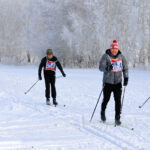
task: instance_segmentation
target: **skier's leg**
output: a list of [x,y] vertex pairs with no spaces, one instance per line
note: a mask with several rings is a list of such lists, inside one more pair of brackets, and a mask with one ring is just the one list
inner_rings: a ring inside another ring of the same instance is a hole
[[107,104],[110,98],[112,89],[111,90],[111,85],[109,84],[105,84],[103,91],[103,98],[104,96],[103,101],[101,106],[101,110],[104,111],[105,111]]
[[111,86],[113,85],[107,84],[104,85],[103,94],[103,98],[104,96],[103,101],[101,105],[101,120],[104,121],[106,120],[105,114],[105,110],[107,106],[108,102],[110,99],[111,94],[112,90],[112,87]]
[[56,99],[56,93],[55,80],[55,76],[51,78],[51,88],[52,98],[55,99]]
[[45,96],[48,100],[50,97],[50,79],[48,78],[49,77],[45,75]]
[[53,104],[56,105],[58,104],[56,100],[56,90],[55,83],[56,79],[54,75],[51,79],[51,91],[53,100]]
[[120,122],[121,125],[120,119],[121,109],[121,100],[122,88],[122,84],[120,83],[116,85],[115,84],[113,89],[115,104],[115,120]]

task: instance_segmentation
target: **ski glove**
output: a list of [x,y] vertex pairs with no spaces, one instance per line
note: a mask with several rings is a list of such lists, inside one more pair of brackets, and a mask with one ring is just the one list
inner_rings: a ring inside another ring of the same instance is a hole
[[42,78],[43,77],[39,76],[39,80],[42,80]]
[[66,74],[65,73],[61,74],[64,76],[62,77],[66,77]]
[[106,67],[106,71],[110,72],[111,71],[113,70],[113,65],[111,65],[113,64],[109,65]]
[[127,86],[128,84],[128,78],[124,78],[124,86]]

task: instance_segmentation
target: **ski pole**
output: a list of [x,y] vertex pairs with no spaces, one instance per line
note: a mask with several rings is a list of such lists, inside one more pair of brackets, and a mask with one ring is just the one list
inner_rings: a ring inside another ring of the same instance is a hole
[[[25,92],[26,95],[37,83],[38,82],[40,81],[38,79],[31,87],[30,89]],[[64,77],[62,75],[57,77],[55,78],[59,78]]]
[[150,98],[150,97],[140,106],[138,107],[141,108],[147,103]]
[[38,83],[39,79],[29,88],[30,89],[26,91],[25,94],[26,94]]
[[101,95],[103,91],[103,87],[102,89],[99,96],[95,107],[91,117],[90,122],[92,121],[93,117],[95,112],[100,99]]
[[121,113],[122,111],[124,99],[125,94],[126,86],[124,88],[122,100],[121,105]]

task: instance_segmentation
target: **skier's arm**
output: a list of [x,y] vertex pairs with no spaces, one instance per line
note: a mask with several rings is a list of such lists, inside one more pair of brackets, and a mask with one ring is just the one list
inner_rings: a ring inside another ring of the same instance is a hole
[[123,66],[123,70],[124,82],[124,86],[127,86],[128,82],[128,64],[125,57],[123,56],[122,55]]
[[42,59],[39,66],[38,72],[38,76],[39,80],[42,80],[42,76],[41,75],[42,69],[44,65],[44,60]]
[[111,62],[109,65],[106,54],[104,54],[101,59],[99,65],[99,70],[103,72],[111,71],[113,69],[113,65],[112,67]]
[[125,57],[123,56],[122,55],[123,67],[123,72],[124,78],[128,78],[128,64]]
[[66,77],[66,74],[65,74],[61,65],[59,61],[57,59],[56,64],[56,65],[64,77]]

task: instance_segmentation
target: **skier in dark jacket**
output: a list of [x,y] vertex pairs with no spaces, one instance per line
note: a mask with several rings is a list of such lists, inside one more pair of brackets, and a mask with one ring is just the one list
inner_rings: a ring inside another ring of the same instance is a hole
[[58,104],[56,100],[56,93],[55,82],[56,78],[55,76],[56,66],[58,67],[64,78],[65,76],[66,78],[66,74],[65,74],[61,65],[57,58],[54,55],[53,57],[53,53],[52,49],[48,49],[46,53],[48,55],[42,59],[40,64],[39,66],[38,77],[39,75],[39,80],[42,80],[41,72],[43,67],[44,69],[44,73],[45,83],[46,91],[45,89],[46,104],[49,105],[50,105],[50,84],[51,86],[51,91],[53,100],[53,104],[55,105],[59,105]]
[[99,67],[100,71],[104,72],[103,81],[103,97],[104,95],[103,101],[101,107],[101,120],[105,122],[106,121],[105,112],[106,107],[108,102],[110,99],[111,94],[113,91],[115,103],[115,123],[116,125],[120,125],[121,123],[120,119],[121,109],[121,104],[122,86],[122,74],[123,72],[124,80],[124,86],[127,86],[128,82],[128,67],[127,62],[125,58],[119,49],[119,45],[118,45],[116,40],[114,40],[112,44],[110,49],[106,50],[106,52],[101,58]]

